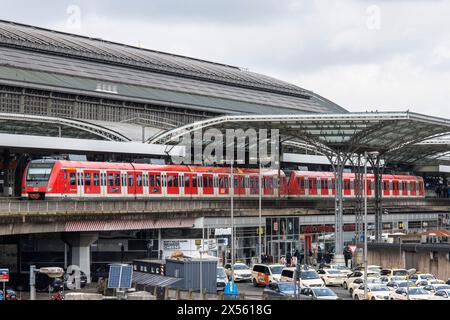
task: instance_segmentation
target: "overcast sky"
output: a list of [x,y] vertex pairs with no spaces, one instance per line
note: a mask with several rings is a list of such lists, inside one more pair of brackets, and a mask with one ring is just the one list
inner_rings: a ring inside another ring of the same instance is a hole
[[147,1],[65,0],[34,1],[16,0],[0,0],[0,18],[124,43],[234,65],[281,79],[318,93],[351,111],[382,110],[407,110],[450,118],[450,0],[386,0],[382,1],[356,0],[300,0],[151,0]]

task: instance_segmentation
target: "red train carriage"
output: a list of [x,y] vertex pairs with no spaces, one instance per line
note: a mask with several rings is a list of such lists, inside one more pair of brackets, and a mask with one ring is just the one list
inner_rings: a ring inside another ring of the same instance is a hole
[[[333,198],[335,194],[335,178],[333,173],[329,172],[292,171],[288,185],[288,196],[294,198]],[[383,197],[397,198],[406,197],[424,197],[424,183],[422,177],[401,175],[382,175],[382,193]],[[355,174],[351,173],[344,173],[343,178],[343,191],[344,197],[355,197]],[[369,197],[375,197],[374,190],[375,186],[374,175],[368,173],[367,178],[367,193]]]
[[[82,199],[147,198],[169,197],[180,198],[221,198],[230,196],[231,184],[230,169],[226,168],[170,165],[156,165],[125,163],[109,163],[48,160],[35,160],[28,164],[23,180],[22,189],[22,197],[32,199]],[[234,193],[235,197],[250,198],[259,196],[259,170],[235,168],[234,173]],[[276,197],[287,193],[286,184],[286,177],[281,172],[282,189],[278,189],[278,171],[263,169],[262,174],[263,196],[267,198]]]

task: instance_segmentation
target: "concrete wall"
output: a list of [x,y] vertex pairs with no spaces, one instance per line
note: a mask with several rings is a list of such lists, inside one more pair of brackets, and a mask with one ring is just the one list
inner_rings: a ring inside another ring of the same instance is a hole
[[447,281],[450,277],[450,262],[448,258],[450,247],[448,251],[435,251],[434,256],[431,251],[418,249],[417,252],[407,251],[402,250],[401,253],[398,245],[393,245],[392,248],[369,248],[368,253],[368,264],[379,265],[383,267],[396,267],[409,269],[413,268],[422,273],[432,273],[438,278]]

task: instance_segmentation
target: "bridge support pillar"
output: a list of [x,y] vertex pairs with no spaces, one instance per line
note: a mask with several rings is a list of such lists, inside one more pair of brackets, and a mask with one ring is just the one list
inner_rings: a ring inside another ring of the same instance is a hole
[[69,245],[71,249],[71,264],[79,266],[82,271],[86,274],[88,283],[89,285],[91,282],[91,277],[90,270],[91,266],[90,255],[90,245],[95,242],[98,238],[98,233],[83,233],[78,232],[74,233],[64,233],[62,236],[63,241]]

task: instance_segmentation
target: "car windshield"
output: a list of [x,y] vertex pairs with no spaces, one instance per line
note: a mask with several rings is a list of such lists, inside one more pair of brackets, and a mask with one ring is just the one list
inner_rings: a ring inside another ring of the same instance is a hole
[[223,268],[218,268],[217,271],[217,277],[224,277],[226,276],[225,271],[225,269]]
[[316,295],[317,296],[334,296],[336,295],[331,289],[327,288],[314,288],[312,289]]
[[278,286],[281,292],[282,291],[295,291],[295,284],[293,283],[279,283]]
[[[406,281],[404,282],[398,282],[398,286],[401,287],[406,287],[408,286]],[[413,283],[413,282],[409,282],[409,287],[416,285]]]
[[420,288],[410,288],[409,291],[409,295],[424,295],[428,294],[424,289]]
[[316,279],[320,279],[319,275],[314,271],[302,271],[301,274],[301,279],[304,280]]
[[281,274],[284,267],[285,266],[271,266],[270,268],[272,272],[272,274]]
[[436,279],[434,275],[430,274],[424,274],[420,275],[420,278],[423,279],[428,279],[426,280],[432,279]]
[[372,286],[374,287],[369,287],[371,291],[389,291],[389,289],[385,286]]
[[393,276],[407,276],[408,274],[407,270],[397,270],[393,271]]
[[234,270],[246,270],[250,268],[246,265],[240,264],[235,264],[234,266]]
[[367,278],[367,283],[380,283],[382,282],[380,278],[369,278],[371,277]]

